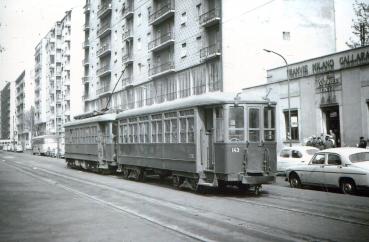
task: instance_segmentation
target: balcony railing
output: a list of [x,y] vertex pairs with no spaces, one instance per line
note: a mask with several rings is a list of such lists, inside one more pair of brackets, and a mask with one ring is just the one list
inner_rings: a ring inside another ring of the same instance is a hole
[[205,60],[216,57],[220,55],[221,55],[221,48],[220,43],[215,43],[217,44],[213,44],[201,49],[200,52],[200,58],[201,60]]
[[82,98],[84,100],[88,100],[90,98],[89,94],[85,94],[87,95],[83,95]]
[[170,61],[165,63],[164,63],[153,67],[149,69],[149,75],[151,78],[154,77],[160,76],[170,72],[174,71],[174,62]]
[[90,81],[90,77],[88,76],[84,76],[83,78],[82,76],[82,80],[83,84],[88,83]]
[[105,85],[107,86],[104,86],[96,90],[96,95],[99,95],[110,91],[110,85]]
[[84,48],[88,48],[90,45],[90,44],[89,40],[86,40],[86,41],[82,43],[82,47]]
[[134,7],[132,3],[131,4],[127,4],[129,5],[123,8],[122,9],[122,14],[123,18],[131,18],[129,17],[133,16],[134,11]]
[[97,70],[96,72],[98,76],[105,74],[111,71],[111,69],[110,64],[106,64],[108,65],[105,65],[98,69]]
[[90,2],[87,2],[85,6],[83,7],[84,9],[84,13],[86,13],[90,11]]
[[105,33],[109,31],[110,31],[110,22],[105,22],[107,23],[102,24],[100,27],[97,31],[97,36],[100,36]]
[[133,81],[132,76],[127,76],[129,77],[124,77],[122,80],[122,87],[124,87],[132,83]]
[[123,41],[128,40],[133,38],[133,31],[129,29],[130,30],[126,30],[122,35],[122,39]]
[[160,8],[160,9],[149,15],[149,24],[157,24],[174,15],[175,9],[174,2],[170,1],[168,1],[168,3]]
[[112,5],[110,1],[108,2],[107,2],[99,6],[97,14],[99,18],[105,15],[111,11],[112,9]]
[[83,58],[82,64],[85,65],[89,65],[89,58],[85,58],[84,60]]
[[173,43],[174,43],[174,34],[171,32],[169,32],[165,34],[160,36],[160,37],[153,40],[149,42],[148,47],[149,51],[153,51],[161,49]]
[[87,22],[83,25],[83,29],[85,30],[89,30],[90,28],[90,24],[91,23]]
[[128,64],[132,62],[133,62],[133,57],[132,52],[131,52],[124,54],[122,57],[122,63],[124,64]]
[[200,25],[204,27],[207,27],[217,23],[220,21],[220,9],[216,8],[215,8],[201,15],[200,14],[199,21]]
[[110,43],[106,43],[102,45],[99,50],[97,50],[96,54],[98,57],[102,56],[102,55],[110,52],[111,51],[111,47]]

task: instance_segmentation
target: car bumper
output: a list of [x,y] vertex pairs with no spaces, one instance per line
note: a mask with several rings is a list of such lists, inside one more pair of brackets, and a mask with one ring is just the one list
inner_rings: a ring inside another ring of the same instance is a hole
[[243,184],[255,185],[264,184],[270,184],[275,182],[275,176],[248,176],[240,175],[242,176],[241,180]]

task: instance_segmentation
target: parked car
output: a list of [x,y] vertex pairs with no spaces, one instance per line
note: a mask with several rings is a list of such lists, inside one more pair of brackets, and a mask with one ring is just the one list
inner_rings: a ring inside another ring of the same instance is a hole
[[282,149],[277,157],[277,172],[280,174],[285,174],[286,169],[292,166],[302,164],[308,164],[314,154],[319,151],[319,149],[314,147],[308,146],[297,146],[293,147],[285,147]]
[[345,194],[355,194],[360,189],[369,189],[369,152],[367,149],[346,147],[344,148],[335,148],[323,150],[315,154],[308,165],[299,165],[288,168],[286,172],[286,175],[291,187],[298,188],[302,187],[304,185],[310,185],[339,188]]
[[23,152],[23,148],[22,145],[18,144],[20,145],[16,145],[15,147],[15,151],[18,152]]

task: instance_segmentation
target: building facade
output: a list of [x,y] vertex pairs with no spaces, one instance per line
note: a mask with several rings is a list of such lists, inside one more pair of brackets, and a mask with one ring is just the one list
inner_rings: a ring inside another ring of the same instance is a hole
[[33,109],[32,111],[33,96],[31,92],[31,78],[30,74],[31,72],[24,70],[19,77],[15,80],[15,92],[16,118],[17,136],[18,142],[22,147],[24,149],[30,149],[31,147],[32,133],[34,119],[33,121]]
[[64,131],[63,124],[73,119],[73,116],[82,111],[81,86],[82,71],[81,62],[83,53],[80,44],[83,39],[83,34],[79,27],[83,25],[83,13],[82,8],[75,7],[71,10],[66,12],[64,17],[60,21],[56,22],[54,26],[39,43],[35,49],[35,80],[34,84],[35,100],[35,116],[36,136],[50,134],[55,134],[62,138],[62,144],[63,142]]
[[[327,134],[331,130],[335,133],[337,146],[357,146],[360,136],[369,137],[369,47],[362,47],[291,64],[288,68],[288,74],[290,85],[290,95],[288,95],[288,88],[287,71],[285,66],[273,69],[267,71],[268,79],[267,84],[243,89],[243,95],[258,100],[265,99],[277,102],[277,139],[279,148],[290,143],[287,137],[289,122],[291,123],[291,133],[292,143],[295,145],[304,143],[304,139],[314,135]],[[290,122],[288,118],[288,99],[290,99]]]
[[14,144],[18,142],[17,135],[16,119],[15,104],[15,88],[14,82],[8,82],[4,87],[1,92],[1,139],[10,139]]
[[[109,108],[125,110],[211,92],[224,91],[228,92],[239,91],[257,77],[263,80],[265,73],[258,77],[260,60],[254,58],[263,48],[281,46],[296,54],[300,58],[305,58],[313,53],[320,54],[330,53],[335,50],[334,19],[334,0],[312,1],[306,4],[296,1],[285,1],[279,0],[256,8],[251,1],[191,0],[186,1],[172,0],[154,0],[146,1],[124,0],[98,0],[96,1],[87,1],[84,8],[85,18],[84,32],[86,37],[83,43],[84,55],[83,65],[84,69],[83,81],[84,89],[84,112],[91,112]],[[309,42],[303,42],[298,36],[302,33],[309,36]],[[284,18],[283,25],[277,25],[273,21]],[[307,25],[306,17],[311,17]],[[297,44],[305,43],[303,48]],[[251,11],[253,15],[244,14]],[[249,18],[256,20],[250,23]],[[263,35],[259,35],[261,27]]]

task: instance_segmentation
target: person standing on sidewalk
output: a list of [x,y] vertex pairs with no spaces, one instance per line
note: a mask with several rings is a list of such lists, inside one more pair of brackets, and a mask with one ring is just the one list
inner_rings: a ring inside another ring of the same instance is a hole
[[365,137],[360,137],[360,139],[358,147],[361,148],[366,148],[367,146],[367,141],[363,138]]

